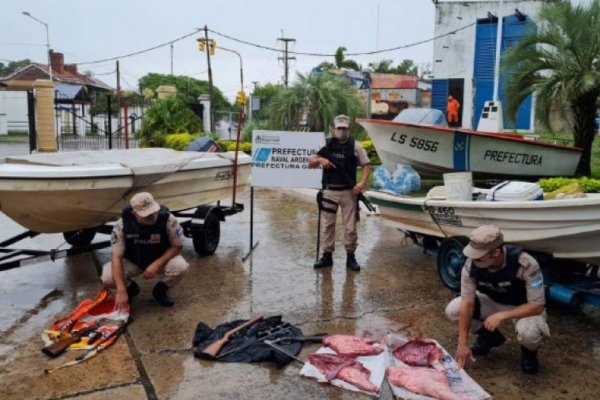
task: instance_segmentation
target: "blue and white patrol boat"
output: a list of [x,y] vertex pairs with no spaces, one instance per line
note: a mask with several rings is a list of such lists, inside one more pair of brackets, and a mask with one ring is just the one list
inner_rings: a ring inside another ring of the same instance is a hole
[[356,119],[367,131],[385,168],[392,172],[397,164],[411,165],[423,178],[441,178],[443,173],[461,171],[472,171],[474,178],[505,178],[531,180],[545,177],[574,175],[582,150],[578,148],[532,140],[520,135],[494,132],[484,132],[460,128],[451,128],[447,126],[443,113],[436,109],[413,108],[402,111],[393,121],[362,119]]

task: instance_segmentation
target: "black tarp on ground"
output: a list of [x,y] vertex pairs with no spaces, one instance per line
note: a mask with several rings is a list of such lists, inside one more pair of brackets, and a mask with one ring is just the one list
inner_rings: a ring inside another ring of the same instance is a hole
[[[273,316],[262,320],[232,336],[229,342],[225,344],[215,359],[202,353],[202,350],[217,340],[221,339],[225,333],[249,320],[237,320],[221,324],[213,328],[202,322],[198,324],[193,340],[194,354],[197,358],[228,362],[249,362],[272,361],[280,368],[292,361],[292,359],[264,343],[261,339],[275,340],[284,337],[300,337],[304,334],[300,329],[283,321],[281,316]],[[277,343],[291,354],[297,355],[301,352],[302,342],[282,342]],[[240,351],[231,351],[238,348]]]

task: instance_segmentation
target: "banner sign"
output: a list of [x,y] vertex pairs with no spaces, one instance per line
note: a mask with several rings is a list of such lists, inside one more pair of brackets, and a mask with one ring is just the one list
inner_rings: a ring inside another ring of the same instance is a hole
[[322,169],[308,169],[308,159],[317,152],[325,143],[323,132],[316,133],[280,131],[254,130],[252,137],[252,158],[251,185],[257,187],[283,187],[306,188],[321,188]]

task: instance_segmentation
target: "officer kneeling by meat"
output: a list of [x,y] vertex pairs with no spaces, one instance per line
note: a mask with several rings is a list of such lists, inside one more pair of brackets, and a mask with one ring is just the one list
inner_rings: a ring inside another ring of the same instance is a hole
[[115,305],[115,310],[126,310],[131,299],[139,293],[140,288],[131,278],[141,274],[146,279],[153,279],[157,274],[161,275],[161,279],[154,287],[152,294],[160,305],[166,307],[173,306],[174,304],[167,290],[180,282],[184,275],[188,271],[189,265],[180,254],[183,246],[183,230],[176,218],[171,214],[167,208],[158,204],[150,193],[142,192],[136,194],[131,198],[130,205],[124,207],[121,218],[116,222],[111,236],[112,250],[111,262],[104,264],[101,279],[105,287],[116,288]]
[[[461,295],[450,302],[445,310],[450,321],[458,321],[459,336],[456,357],[459,366],[463,368],[468,358],[473,360],[473,356],[486,356],[493,347],[497,347],[505,343],[505,338],[497,328],[503,321],[511,320],[518,334],[518,340],[521,346],[521,370],[529,374],[537,373],[539,366],[537,356],[537,351],[544,337],[550,335],[544,310],[545,300],[543,277],[538,262],[519,247],[504,244],[502,234],[498,226],[489,225],[476,228],[470,235],[470,242],[462,251],[468,258],[462,270],[461,283]],[[478,335],[476,342],[469,348],[468,343],[469,329]]]

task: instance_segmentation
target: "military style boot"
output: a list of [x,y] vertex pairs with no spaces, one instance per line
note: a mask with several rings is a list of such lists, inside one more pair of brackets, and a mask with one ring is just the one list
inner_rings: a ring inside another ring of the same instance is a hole
[[539,368],[539,364],[537,356],[537,350],[530,350],[523,346],[521,346],[521,368],[524,373],[529,374],[536,374]]
[[314,264],[314,268],[317,269],[327,267],[329,267],[333,265],[332,253],[330,252],[324,252],[322,257]]
[[133,297],[137,296],[140,292],[140,288],[139,287],[135,281],[131,280],[126,288],[127,293],[128,297],[128,302],[131,303],[133,299]]
[[353,253],[347,253],[347,257],[346,264],[347,268],[351,269],[353,271],[360,271],[361,267],[360,266],[357,262],[355,258],[355,254]]
[[161,306],[166,307],[170,307],[174,305],[174,302],[168,293],[168,289],[169,289],[165,283],[160,282],[155,285],[152,294],[153,296]]
[[471,347],[471,349],[473,356],[483,356],[487,355],[492,348],[501,346],[505,342],[505,338],[499,330],[490,331],[482,327],[482,328],[477,331],[478,337],[475,343]]

